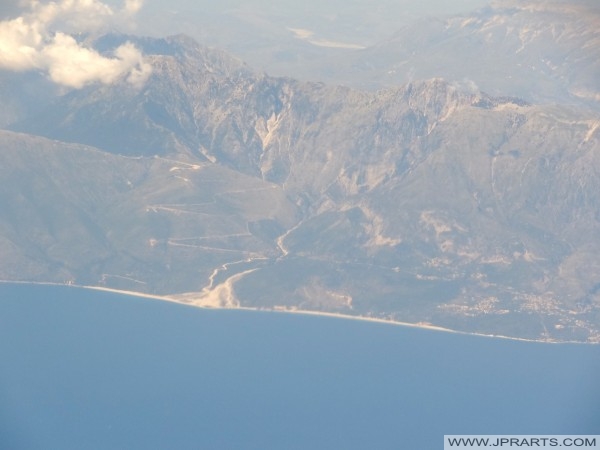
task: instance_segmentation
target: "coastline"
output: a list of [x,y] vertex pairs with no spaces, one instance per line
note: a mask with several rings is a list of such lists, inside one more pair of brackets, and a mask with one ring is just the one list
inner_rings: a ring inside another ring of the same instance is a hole
[[123,295],[173,303],[190,307],[211,310],[235,310],[292,314],[333,318],[347,320],[352,320],[428,330],[433,331],[490,338],[501,339],[543,344],[595,344],[591,342],[565,341],[536,340],[495,334],[488,334],[455,330],[431,324],[421,323],[412,323],[380,318],[356,315],[350,315],[332,312],[281,308],[276,306],[272,307],[224,306],[201,304],[183,300],[190,294],[176,294],[172,296],[150,294],[134,291],[130,291],[98,286],[71,284],[52,282],[19,281],[11,280],[0,280],[0,284],[44,285],[51,286],[58,286],[108,292]]

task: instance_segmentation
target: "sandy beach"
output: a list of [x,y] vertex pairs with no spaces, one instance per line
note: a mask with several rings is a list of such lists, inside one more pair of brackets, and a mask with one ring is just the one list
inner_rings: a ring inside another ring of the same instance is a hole
[[205,309],[240,310],[277,313],[286,314],[295,314],[313,316],[318,316],[341,319],[371,322],[389,325],[423,329],[434,331],[483,337],[505,339],[528,342],[549,343],[557,343],[552,341],[544,341],[499,335],[495,335],[461,331],[433,325],[426,323],[412,323],[372,317],[355,315],[348,315],[339,313],[296,309],[279,307],[275,306],[273,308],[240,306],[240,305],[223,307],[210,302],[211,304],[195,302],[192,293],[168,295],[156,295],[133,291],[122,290],[100,286],[81,285],[50,282],[37,282],[4,280],[0,280],[0,283],[44,285],[53,286],[60,286],[101,291],[142,298],[153,300],[165,301],[191,307]]

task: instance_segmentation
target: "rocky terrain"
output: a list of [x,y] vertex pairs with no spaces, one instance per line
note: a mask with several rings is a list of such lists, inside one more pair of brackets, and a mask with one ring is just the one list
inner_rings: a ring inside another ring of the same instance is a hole
[[[42,281],[100,286],[169,296],[200,306],[275,308],[333,312],[440,326],[462,331],[548,341],[600,342],[600,118],[591,93],[598,87],[597,59],[559,92],[540,84],[526,96],[524,86],[506,89],[499,83],[487,93],[453,72],[443,78],[429,77],[374,91],[259,74],[227,53],[201,46],[185,35],[154,39],[112,34],[93,39],[93,46],[105,52],[129,40],[142,49],[153,71],[145,85],[134,87],[124,81],[36,97],[33,90],[15,91],[15,79],[2,73],[0,94],[10,109],[3,114],[4,130],[0,132],[0,279]],[[467,33],[476,44],[488,29],[490,49],[513,42],[501,6],[467,22],[447,21],[446,33]],[[539,35],[553,32],[541,22],[530,21],[533,30],[514,43],[531,53]],[[555,81],[569,76],[560,53],[545,66]],[[588,65],[585,54],[599,47],[582,46],[576,60]],[[595,43],[597,29],[577,35]],[[514,6],[513,17],[531,14],[529,9]],[[367,51],[390,53],[381,46]],[[588,31],[588,16],[579,25]],[[555,38],[562,44],[565,30]],[[409,52],[406,42],[396,46]]]

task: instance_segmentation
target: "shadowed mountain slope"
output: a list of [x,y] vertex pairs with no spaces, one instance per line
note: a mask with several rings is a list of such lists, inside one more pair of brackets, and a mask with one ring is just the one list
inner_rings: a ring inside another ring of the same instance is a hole
[[57,99],[46,112],[23,119],[1,134],[0,236],[5,256],[0,271],[2,278],[69,282],[172,295],[191,304],[303,309],[431,323],[458,330],[541,340],[600,341],[599,292],[600,118],[587,107],[531,104],[521,98],[487,95],[472,86],[433,78],[374,93],[255,74],[239,61],[180,36],[160,40],[107,36],[95,44],[103,49],[129,38],[145,49],[154,71],[146,85],[137,91],[125,83],[73,91]]

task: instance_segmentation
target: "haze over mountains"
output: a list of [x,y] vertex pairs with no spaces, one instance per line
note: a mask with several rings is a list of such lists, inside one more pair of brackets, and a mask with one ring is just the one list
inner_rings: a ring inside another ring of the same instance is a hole
[[393,86],[413,80],[440,76],[452,80],[469,80],[491,95],[514,95],[536,102],[572,102],[576,99],[592,101],[598,108],[598,79],[600,75],[600,6],[593,2],[541,1],[526,1],[499,0],[470,14],[447,17],[427,17],[408,24],[389,38],[361,51],[333,59],[326,71],[321,71],[322,79],[346,83],[356,86],[377,89],[383,86]]
[[53,88],[42,74],[0,72],[0,95],[5,106],[0,134],[0,279],[69,282],[171,296],[187,303],[207,306],[283,308],[335,312],[434,325],[462,331],[550,341],[600,342],[600,85],[598,9],[591,3],[533,2],[499,3],[470,14],[409,25],[387,40],[373,47],[336,53],[327,84],[261,74],[222,50],[204,47],[188,37],[148,38],[119,34],[75,35],[79,44],[95,48],[104,57],[130,43],[145,57],[138,70],[148,67],[146,82],[87,83],[80,89]]

